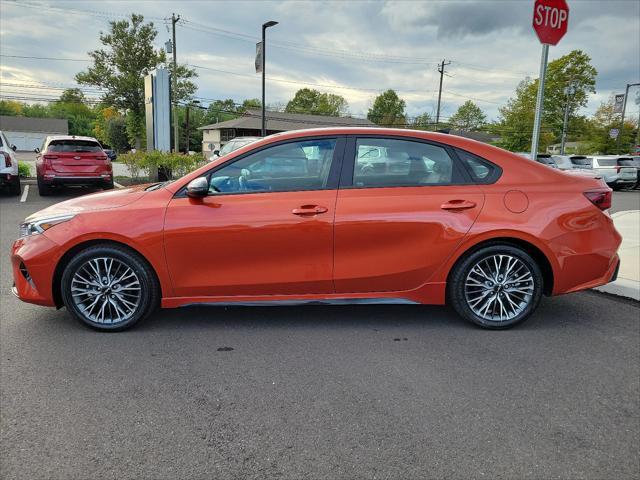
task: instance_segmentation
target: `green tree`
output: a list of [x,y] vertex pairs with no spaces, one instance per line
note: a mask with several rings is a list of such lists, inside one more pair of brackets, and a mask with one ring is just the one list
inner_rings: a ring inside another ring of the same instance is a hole
[[[100,42],[105,47],[88,53],[94,63],[85,71],[76,74],[76,81],[81,84],[93,85],[104,89],[102,101],[127,113],[127,132],[138,148],[144,135],[144,76],[167,61],[165,53],[162,49],[155,49],[153,43],[158,33],[152,22],[145,23],[142,15],[132,14],[130,19],[110,22],[109,33],[100,32]],[[190,79],[197,76],[196,72],[181,64],[176,71],[178,82],[175,98],[180,101],[189,99],[196,90],[196,86]]]
[[620,129],[620,113],[614,113],[614,96],[612,95],[606,102],[602,102],[596,111],[591,121],[591,126],[589,143],[590,151],[601,154],[613,154],[631,151],[634,144],[635,136],[637,127],[635,119],[625,119],[623,131],[619,132],[620,137],[620,149],[617,145],[616,139],[611,138],[610,133],[611,129]]
[[21,102],[10,100],[0,100],[0,115],[11,116],[18,116],[22,114],[23,106]]
[[376,97],[372,106],[368,111],[367,118],[375,124],[388,126],[406,124],[406,116],[405,112],[406,104],[404,100],[398,97],[397,93],[394,90],[390,89]]
[[[565,104],[569,101],[569,112],[572,119],[576,117],[579,109],[587,105],[589,94],[595,92],[596,69],[590,64],[590,57],[578,49],[549,63],[546,77],[540,148],[541,152],[548,144],[559,141],[562,131],[563,119]],[[499,109],[500,116],[498,122],[489,128],[501,136],[499,145],[512,151],[526,151],[530,148],[539,79],[532,80],[527,78],[518,85],[514,97],[510,98],[506,106]],[[565,93],[565,87],[573,85],[575,93],[568,98]]]
[[95,111],[87,105],[85,96],[79,88],[65,89],[58,100],[48,105],[49,117],[68,119],[69,134],[74,135],[91,136],[95,119]]
[[249,109],[257,109],[261,108],[262,103],[260,99],[254,98],[256,99],[245,99],[242,104],[242,108],[244,112],[245,111]]
[[434,119],[429,113],[425,112],[413,118],[411,126],[413,129],[424,130],[431,130],[434,125]]
[[106,144],[110,146],[113,149],[120,153],[130,150],[131,146],[129,142],[129,139],[126,128],[126,119],[122,116],[119,115],[108,120],[106,124]]
[[285,112],[292,113],[306,113],[319,115],[338,116],[345,115],[348,111],[348,103],[345,98],[339,95],[324,93],[314,89],[304,88],[297,91],[293,99],[288,102],[285,108]]
[[239,110],[234,100],[232,99],[226,99],[224,100],[215,100],[214,102],[210,103],[203,118],[204,124],[213,124],[230,120],[237,118],[239,115]]
[[468,131],[476,130],[486,124],[486,116],[480,108],[472,100],[467,100],[464,104],[459,107],[455,114],[450,117],[449,122],[453,128]]

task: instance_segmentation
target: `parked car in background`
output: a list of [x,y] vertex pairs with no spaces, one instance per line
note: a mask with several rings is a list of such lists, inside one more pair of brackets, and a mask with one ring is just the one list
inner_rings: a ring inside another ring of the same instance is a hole
[[550,154],[538,154],[536,160],[539,163],[541,163],[548,166],[552,168],[558,169],[559,168],[555,161],[552,159]]
[[626,187],[633,187],[636,183],[638,179],[638,171],[632,156],[594,156],[589,158],[592,163],[593,170],[601,175],[608,186],[615,190]]
[[111,149],[103,149],[105,153],[111,162],[113,162],[117,160],[117,153],[115,150]]
[[580,155],[551,155],[551,157],[559,169],[568,174],[592,178],[603,179],[602,175],[598,172],[593,171],[591,167],[591,161],[586,156]]
[[0,186],[7,190],[12,195],[19,195],[21,191],[18,163],[15,153],[16,147],[10,143],[3,131],[0,131]]
[[[120,330],[130,327],[158,307],[170,308],[199,304],[407,303],[450,305],[464,318],[484,328],[499,329],[519,324],[534,312],[543,294],[556,295],[592,288],[615,280],[619,266],[617,250],[622,240],[606,210],[611,207],[612,191],[599,180],[569,175],[492,146],[457,136],[400,129],[362,128],[296,130],[268,137],[206,165],[177,180],[77,198],[51,206],[26,218],[11,252],[15,293],[21,300],[45,306],[65,306],[70,314],[88,326],[101,330]],[[364,172],[358,166],[364,151],[386,152],[388,166]]]
[[219,150],[215,150],[209,158],[210,161],[216,160],[216,159],[234,151],[249,144],[261,139],[261,137],[236,137],[228,142]]
[[633,156],[634,164],[634,165],[637,169],[637,180],[635,186],[634,184],[634,189],[640,189],[640,156],[636,155]]
[[98,186],[108,190],[113,188],[113,175],[111,162],[99,143],[95,138],[89,137],[63,135],[61,136],[47,136],[41,150],[36,148],[36,165],[38,189],[41,196],[50,195],[53,188],[71,185]]

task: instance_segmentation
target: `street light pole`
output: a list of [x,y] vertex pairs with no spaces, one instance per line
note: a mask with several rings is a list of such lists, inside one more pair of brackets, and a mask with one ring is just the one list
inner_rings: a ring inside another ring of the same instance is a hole
[[575,88],[573,84],[568,85],[570,86],[565,87],[564,91],[566,98],[565,112],[564,113],[563,127],[561,139],[561,144],[560,155],[565,155],[565,150],[567,135],[567,130],[569,113],[570,99],[575,93]]
[[620,152],[620,138],[622,137],[624,126],[624,120],[628,94],[630,87],[635,86],[639,86],[640,83],[636,83],[632,84],[627,84],[626,87],[624,99],[623,103],[623,107],[621,116],[620,127],[616,141],[616,151]]
[[176,35],[176,24],[180,19],[179,15],[172,14],[172,45],[173,61],[172,84],[171,97],[173,105],[174,136],[174,152],[179,152],[179,140],[177,102],[177,58]]
[[262,25],[262,60],[261,64],[262,76],[262,110],[261,127],[261,131],[262,137],[266,137],[266,118],[265,116],[266,110],[265,101],[266,103],[265,94],[265,74],[266,54],[266,50],[265,33],[267,28],[274,26],[279,23],[275,21],[268,21]]

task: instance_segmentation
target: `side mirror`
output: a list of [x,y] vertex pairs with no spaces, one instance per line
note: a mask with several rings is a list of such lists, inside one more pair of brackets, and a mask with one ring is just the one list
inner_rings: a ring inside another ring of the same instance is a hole
[[12,145],[11,148],[15,153],[17,151],[17,147],[16,145]]
[[215,150],[211,153],[213,153],[213,155],[215,155],[219,157],[220,156],[219,154],[219,150]]
[[37,146],[34,150],[35,153],[40,153],[40,150]]
[[198,177],[190,182],[187,186],[187,196],[191,198],[200,198],[204,197],[208,195],[209,187],[209,183],[205,177]]

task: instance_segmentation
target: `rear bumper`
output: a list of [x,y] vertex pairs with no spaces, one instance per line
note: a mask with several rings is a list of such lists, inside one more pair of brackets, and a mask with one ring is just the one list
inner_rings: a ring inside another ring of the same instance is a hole
[[108,175],[91,176],[58,176],[40,179],[42,183],[49,186],[79,185],[100,185],[111,184],[113,180],[112,175]]
[[19,178],[17,174],[7,173],[0,173],[0,185],[6,185],[13,184],[19,181]]

